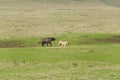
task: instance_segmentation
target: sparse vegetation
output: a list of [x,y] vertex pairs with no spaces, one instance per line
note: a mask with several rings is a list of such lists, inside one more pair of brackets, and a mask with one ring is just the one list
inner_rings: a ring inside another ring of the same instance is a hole
[[[6,0],[0,2],[2,4],[0,8],[0,32],[0,39],[6,39],[30,37],[35,37],[52,36],[56,36],[60,34],[75,32],[76,33],[120,33],[119,24],[120,21],[119,16],[120,9],[118,7],[114,7],[109,5],[95,2],[86,2],[88,3],[82,2],[75,2],[72,0],[70,0],[68,3],[68,0],[63,1],[58,0],[52,1],[48,0],[48,4],[47,2],[46,4],[47,0],[43,1],[44,0],[35,0],[37,1],[31,0],[26,0],[22,1],[18,0]],[[58,4],[56,1],[64,2]]]

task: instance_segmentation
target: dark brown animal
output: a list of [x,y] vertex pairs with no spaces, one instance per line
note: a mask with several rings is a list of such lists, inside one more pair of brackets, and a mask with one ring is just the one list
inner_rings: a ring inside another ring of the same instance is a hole
[[40,41],[42,42],[37,42],[43,46],[41,47],[44,47],[46,43],[47,47],[50,43],[50,46],[52,46],[52,41],[55,41],[56,39],[52,37],[46,37],[48,38],[44,38]]

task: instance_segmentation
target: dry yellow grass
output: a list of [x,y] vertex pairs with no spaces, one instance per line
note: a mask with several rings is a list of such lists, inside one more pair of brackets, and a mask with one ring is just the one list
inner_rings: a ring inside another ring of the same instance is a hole
[[19,38],[24,37],[30,37],[49,36],[55,36],[59,34],[68,33],[70,32],[75,33],[120,33],[120,18],[119,20],[120,14],[120,10],[119,8],[103,4],[91,3],[79,4],[79,3],[70,4],[70,3],[66,5],[67,4],[61,4],[43,3],[31,2],[30,0],[29,4],[25,4],[27,3],[26,1],[17,3],[16,0],[12,3],[10,2],[6,4],[7,6],[3,5],[5,4],[4,1],[0,7],[0,39],[10,38],[17,37]]

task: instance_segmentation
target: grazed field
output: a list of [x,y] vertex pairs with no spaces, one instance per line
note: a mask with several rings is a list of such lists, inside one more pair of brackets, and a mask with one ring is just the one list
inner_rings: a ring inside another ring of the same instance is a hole
[[[120,41],[120,11],[119,0],[62,0],[0,0],[0,80],[120,80]],[[41,47],[39,43],[40,39],[48,36],[52,36],[56,38],[56,41],[54,42],[52,47]],[[65,48],[56,46],[59,40],[66,40],[71,43]]]
[[59,47],[48,47],[43,48],[39,47],[29,48],[12,48],[0,49],[0,79],[3,80],[46,80],[46,79],[49,80],[97,80],[119,80],[120,78],[120,63],[119,59],[120,53],[119,55],[120,49],[118,48],[120,48],[119,44],[99,44],[95,45],[89,45],[73,46],[69,46],[65,48]]

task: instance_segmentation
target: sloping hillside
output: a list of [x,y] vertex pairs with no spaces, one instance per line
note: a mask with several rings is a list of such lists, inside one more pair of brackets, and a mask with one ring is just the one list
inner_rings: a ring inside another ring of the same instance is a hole
[[[56,36],[60,34],[69,33],[120,33],[120,20],[119,18],[120,14],[120,10],[118,7],[112,6],[115,5],[118,5],[118,0],[112,1],[114,0],[0,0],[0,39],[18,38],[29,37],[51,36]],[[112,3],[113,4],[114,5],[112,5],[108,5]]]
[[108,4],[112,6],[120,7],[120,0],[75,0],[78,1],[91,2],[97,2],[101,3]]
[[62,4],[74,3],[78,2],[76,3],[84,3],[88,2],[86,3],[90,2],[94,2],[99,3],[108,4],[113,6],[120,7],[120,0],[0,0],[0,4],[2,5],[3,3],[3,5],[8,4],[14,4],[12,5],[16,4],[25,3],[27,6],[30,2],[35,3],[53,3],[57,4],[55,3],[59,4],[64,3]]

